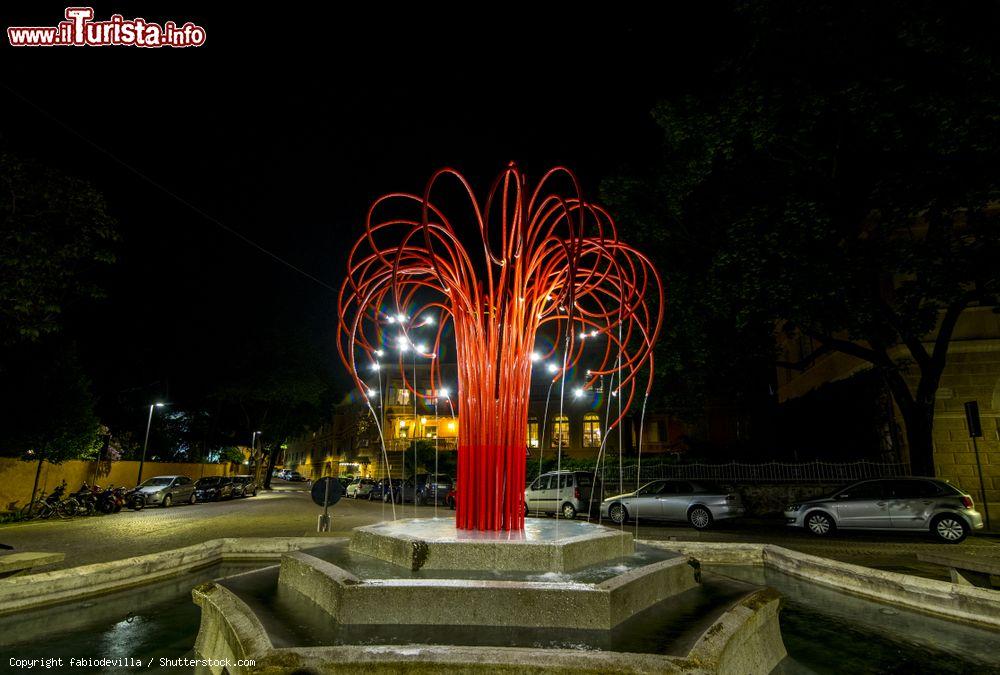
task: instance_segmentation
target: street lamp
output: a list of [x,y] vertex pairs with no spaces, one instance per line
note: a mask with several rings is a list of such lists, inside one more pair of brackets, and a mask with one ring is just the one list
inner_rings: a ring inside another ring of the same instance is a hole
[[142,456],[140,461],[140,465],[138,470],[137,485],[141,484],[141,480],[148,444],[152,417],[154,408],[161,408],[165,406],[165,404],[161,402],[156,402],[150,405]]
[[251,451],[250,456],[253,458],[255,466],[254,474],[256,483],[260,483],[261,479],[263,454],[263,447],[261,443],[261,452],[259,456],[257,455],[255,442],[257,437],[262,435],[262,431],[257,430],[252,433],[250,449]]

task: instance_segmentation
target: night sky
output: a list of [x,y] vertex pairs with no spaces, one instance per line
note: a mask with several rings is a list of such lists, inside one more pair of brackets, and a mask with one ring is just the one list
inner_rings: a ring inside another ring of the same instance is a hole
[[[92,182],[105,194],[121,232],[117,263],[106,271],[107,299],[72,309],[69,323],[101,395],[127,387],[155,386],[177,399],[196,389],[237,334],[257,326],[300,332],[319,342],[333,363],[334,292],[322,284],[340,287],[346,243],[357,237],[368,204],[383,191],[420,190],[434,168],[451,164],[482,189],[512,159],[534,176],[555,163],[576,169],[589,196],[596,197],[600,180],[621,167],[645,162],[656,156],[660,135],[649,112],[660,92],[706,85],[709,65],[725,32],[708,10],[663,19],[661,13],[589,13],[568,5],[563,16],[506,4],[449,13],[395,12],[381,6],[357,20],[328,2],[311,8],[282,2],[268,15],[207,14],[204,5],[114,2],[94,6],[99,20],[113,13],[155,21],[193,21],[208,30],[206,46],[186,49],[91,48],[3,49],[0,79],[0,136],[8,149]],[[30,15],[4,15],[4,25],[56,25],[65,4],[32,3]],[[323,282],[298,273],[222,228],[216,220]]]

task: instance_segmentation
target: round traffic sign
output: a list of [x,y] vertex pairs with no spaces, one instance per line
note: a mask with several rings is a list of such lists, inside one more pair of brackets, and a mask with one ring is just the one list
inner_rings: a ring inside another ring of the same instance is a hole
[[313,502],[320,506],[328,506],[336,504],[340,499],[342,495],[342,485],[336,478],[330,477],[325,477],[316,481],[311,490],[311,495]]

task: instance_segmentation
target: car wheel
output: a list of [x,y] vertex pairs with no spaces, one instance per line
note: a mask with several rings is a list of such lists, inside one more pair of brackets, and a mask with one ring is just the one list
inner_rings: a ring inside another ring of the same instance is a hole
[[691,526],[698,530],[703,530],[709,528],[713,522],[713,518],[711,512],[706,507],[700,506],[696,506],[689,511],[688,516],[688,521]]
[[621,524],[627,521],[628,515],[626,507],[620,503],[614,503],[609,508],[609,517],[612,522],[616,524]]
[[934,518],[931,523],[931,531],[940,543],[941,542],[954,544],[962,541],[969,535],[969,529],[964,520],[957,516],[947,514],[943,514]]
[[251,497],[255,497],[257,493],[257,492],[256,488],[252,488],[254,489],[251,492]]
[[167,508],[171,506],[172,504],[172,496],[170,495],[166,495],[163,500],[162,505],[163,508]]
[[576,519],[577,512],[574,506],[569,503],[567,503],[562,506],[561,513],[562,517],[568,520]]
[[828,515],[822,512],[817,511],[808,515],[805,520],[805,528],[812,534],[818,536],[829,536],[835,529],[835,524],[832,518]]
[[197,498],[195,494],[193,492],[190,496],[189,500],[189,504],[193,505],[197,502]]

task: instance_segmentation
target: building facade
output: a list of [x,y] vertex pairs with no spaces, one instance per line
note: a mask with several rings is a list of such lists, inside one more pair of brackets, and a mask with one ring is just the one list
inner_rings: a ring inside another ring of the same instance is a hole
[[[397,366],[381,368],[368,377],[370,406],[357,395],[349,396],[333,412],[328,423],[290,442],[285,453],[285,466],[314,479],[324,476],[398,477],[404,474],[404,452],[412,448],[415,440],[436,451],[445,460],[440,464],[453,466],[459,433],[458,402],[453,388],[441,383],[431,386],[427,365],[418,364],[407,368],[405,381]],[[610,462],[616,462],[620,450],[631,458],[639,449],[639,420],[635,412],[625,417],[620,429],[608,430],[609,423],[617,417],[617,401],[599,382],[592,389],[578,390],[567,383],[565,389],[540,374],[531,388],[526,433],[528,462],[563,456],[576,460],[597,462],[599,454]],[[677,451],[682,427],[663,416],[649,414],[642,426],[642,454]],[[442,365],[442,379],[454,387],[456,370],[454,365]],[[383,452],[379,429],[384,433],[385,448]],[[373,413],[379,423],[373,424]]]

